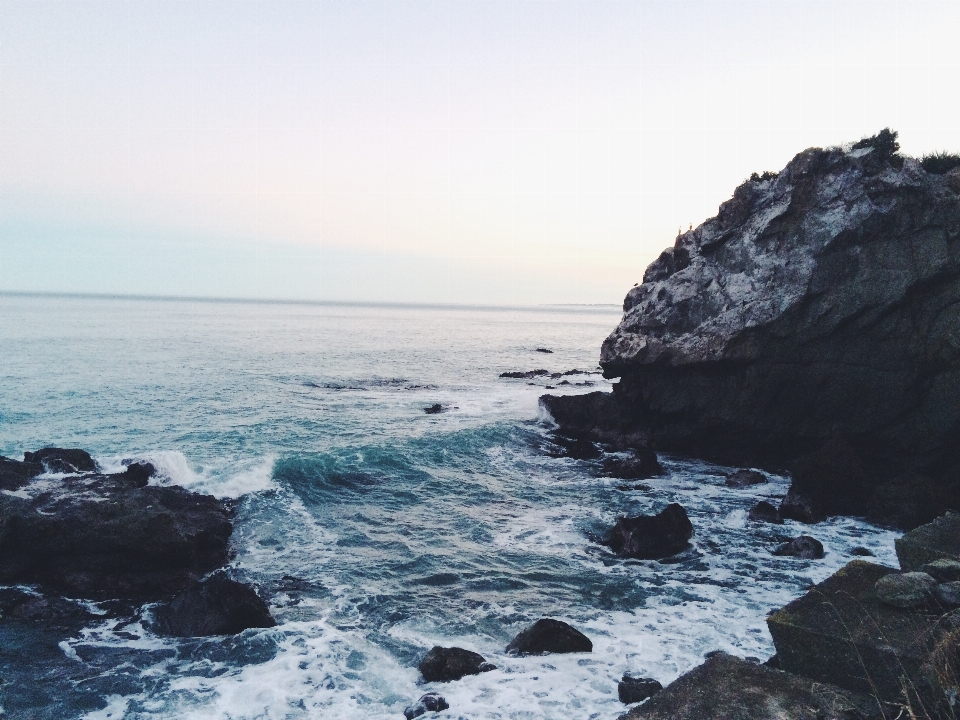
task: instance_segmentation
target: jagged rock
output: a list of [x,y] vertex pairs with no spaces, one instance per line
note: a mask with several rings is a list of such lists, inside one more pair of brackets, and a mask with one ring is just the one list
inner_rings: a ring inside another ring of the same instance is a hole
[[61,473],[91,472],[96,470],[96,464],[90,455],[82,449],[70,449],[49,447],[33,452],[25,452],[24,457],[24,463],[41,463],[47,472]]
[[934,591],[934,596],[938,604],[945,609],[951,609],[960,607],[960,581],[951,581],[938,584]]
[[822,559],[824,556],[824,550],[822,544],[813,537],[802,535],[779,545],[773,552],[774,555],[781,556],[790,556],[805,559]]
[[947,511],[945,515],[929,523],[914,529],[895,540],[896,552],[901,568],[906,571],[920,570],[927,564],[939,559],[960,561],[960,514]]
[[10,459],[0,456],[0,490],[16,491],[28,483],[30,479],[44,472],[43,466],[37,462],[23,462]]
[[684,508],[680,504],[672,503],[655,516],[619,517],[608,541],[608,545],[621,556],[643,559],[661,559],[681,552],[689,547],[689,541],[695,532]]
[[521,655],[544,653],[592,652],[592,642],[582,633],[563,621],[552,619],[540,619],[531,626],[520,632],[506,647],[506,652]]
[[643,701],[661,691],[663,688],[662,684],[656,680],[651,678],[637,678],[625,673],[618,685],[618,696],[620,701],[625,704],[630,704]]
[[698,667],[683,675],[647,701],[621,716],[620,720],[769,720],[774,718],[786,720],[882,720],[876,701],[869,697],[806,678],[793,675],[719,652]]
[[457,647],[446,648],[435,645],[421,661],[418,667],[425,681],[430,682],[446,682],[460,679],[467,675],[473,675],[495,669],[493,665],[487,662],[480,654]]
[[628,291],[621,323],[602,345],[601,362],[606,378],[621,378],[610,393],[542,397],[542,404],[563,430],[593,435],[646,434],[652,448],[731,464],[780,469],[840,438],[850,445],[864,472],[830,477],[831,493],[812,497],[811,515],[885,513],[897,503],[874,499],[874,488],[887,484],[928,482],[940,491],[931,496],[933,504],[890,519],[904,527],[931,511],[939,512],[958,505],[960,466],[960,302],[960,193],[945,176],[926,172],[916,160],[888,153],[887,145],[873,138],[875,144],[856,149],[809,149],[796,156],[780,173],[744,182],[714,218],[684,234],[646,272],[643,284]]
[[78,629],[86,622],[95,616],[80,603],[55,596],[46,596],[16,588],[0,588],[0,622],[16,621],[52,627]]
[[155,600],[176,592],[203,575],[223,565],[227,559],[227,543],[233,528],[227,510],[219,500],[177,487],[137,486],[142,481],[130,482],[126,472],[113,475],[90,474],[66,478],[59,490],[32,493],[29,483],[22,490],[28,497],[0,494],[0,584],[37,584],[72,597]]
[[937,583],[931,576],[921,572],[907,572],[900,574],[890,574],[879,579],[875,585],[875,591],[880,602],[897,608],[913,608],[922,607],[930,602]]
[[251,587],[228,578],[224,573],[218,573],[202,581],[193,583],[171,600],[155,608],[150,629],[160,635],[191,637],[235,634],[249,628],[268,628],[276,625],[265,603]]
[[153,464],[148,462],[131,462],[120,476],[134,487],[143,487],[147,485],[150,478],[155,474],[156,470]]
[[412,720],[423,715],[428,712],[439,712],[443,710],[449,709],[449,705],[443,697],[435,693],[429,693],[420,697],[418,703],[405,709],[404,713],[406,720]]
[[939,583],[943,583],[956,581],[960,581],[960,562],[948,559],[939,559],[924,565],[920,568],[920,572],[926,573],[935,579]]
[[609,457],[604,460],[603,465],[604,474],[619,479],[646,479],[663,474],[663,470],[654,451],[647,449],[636,449],[628,457]]
[[748,517],[751,521],[762,522],[777,524],[784,524],[777,507],[766,501],[760,501],[749,510]]
[[442,412],[443,408],[441,404],[437,403],[423,409],[426,414],[437,414]]
[[767,483],[769,479],[762,473],[754,470],[742,469],[727,476],[725,480],[725,484],[730,487],[739,488],[748,487],[759,484]]

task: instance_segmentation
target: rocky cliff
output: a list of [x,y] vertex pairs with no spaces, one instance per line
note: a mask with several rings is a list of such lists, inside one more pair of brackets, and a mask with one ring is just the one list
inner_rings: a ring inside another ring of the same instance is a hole
[[[793,501],[812,519],[832,513],[867,514],[890,524],[916,525],[957,502],[960,473],[960,169],[928,173],[918,160],[897,154],[896,135],[886,131],[847,147],[801,151],[781,172],[755,176],[738,187],[716,216],[683,235],[647,269],[643,282],[627,293],[622,321],[602,345],[600,362],[608,378],[620,378],[612,393],[570,397],[543,396],[542,403],[566,431],[620,444],[637,444],[731,463],[801,469],[794,479]],[[831,473],[829,459],[840,456],[841,469]]]

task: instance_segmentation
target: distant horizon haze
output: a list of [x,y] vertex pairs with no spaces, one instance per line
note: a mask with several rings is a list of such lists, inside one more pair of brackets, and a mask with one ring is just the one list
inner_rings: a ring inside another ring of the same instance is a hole
[[960,4],[950,0],[782,0],[503,1],[211,2],[89,0],[82,2],[8,0],[0,6],[0,291],[299,301],[479,305],[617,304],[678,232],[709,218],[750,173],[779,169],[806,147],[839,145],[892,127],[906,155],[960,150],[953,87],[960,65],[954,46],[960,27]]

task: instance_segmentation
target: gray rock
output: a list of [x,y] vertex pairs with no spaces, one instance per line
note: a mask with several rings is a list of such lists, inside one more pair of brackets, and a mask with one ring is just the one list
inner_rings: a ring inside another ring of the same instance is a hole
[[651,678],[640,678],[634,677],[629,674],[624,674],[618,685],[618,696],[620,701],[625,704],[630,704],[643,701],[661,691],[663,688],[662,684],[656,680]]
[[429,693],[422,696],[415,705],[407,707],[404,711],[405,719],[412,720],[429,712],[439,712],[443,710],[449,709],[449,705],[443,697],[435,693]]
[[[811,516],[870,513],[902,527],[916,526],[957,503],[955,478],[960,476],[960,392],[960,343],[955,340],[960,317],[960,186],[950,177],[925,172],[917,160],[892,154],[878,139],[876,145],[859,148],[813,148],[800,153],[778,174],[751,179],[737,188],[715,217],[683,235],[647,269],[643,283],[627,292],[622,321],[602,345],[600,361],[607,378],[621,378],[610,393],[542,397],[542,404],[564,430],[601,435],[645,434],[651,447],[738,465],[781,468],[839,438],[850,444],[864,472],[821,477],[831,494],[812,498]],[[929,483],[941,492],[911,493]],[[893,493],[876,492],[889,483],[896,485]],[[920,498],[915,502],[893,502],[891,498]]]
[[939,559],[921,566],[920,571],[926,573],[935,579],[939,583],[943,583],[956,581],[960,581],[960,561],[945,559]]
[[495,669],[493,665],[485,661],[484,657],[477,653],[458,647],[447,648],[435,646],[426,655],[417,666],[426,682],[446,682],[460,679],[467,675],[473,675]]
[[942,607],[950,609],[960,607],[960,581],[951,581],[938,584],[934,592],[934,595],[937,601]]
[[694,533],[694,529],[683,507],[676,503],[672,503],[655,516],[622,517],[618,518],[609,538],[609,546],[621,556],[642,559],[661,559],[677,554],[688,548],[690,539]]
[[900,608],[912,608],[921,607],[930,602],[937,583],[930,575],[920,572],[907,572],[909,573],[890,574],[881,578],[876,582],[875,591],[881,603]]
[[553,619],[546,618],[538,620],[531,626],[520,632],[506,647],[506,652],[520,655],[548,653],[592,652],[592,642],[582,633],[567,623]]
[[803,535],[781,544],[773,551],[773,555],[782,556],[789,556],[804,559],[822,559],[824,556],[824,550],[822,544],[813,537]]

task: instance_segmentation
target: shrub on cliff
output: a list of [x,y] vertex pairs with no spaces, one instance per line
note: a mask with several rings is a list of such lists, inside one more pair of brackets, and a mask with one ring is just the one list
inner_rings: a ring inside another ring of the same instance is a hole
[[953,154],[941,151],[925,155],[921,158],[920,163],[924,170],[929,173],[936,174],[944,174],[960,166],[960,154]]
[[876,135],[864,138],[854,144],[853,149],[858,149],[870,147],[882,157],[891,157],[899,151],[900,146],[897,141],[898,131],[892,131],[888,128],[885,128]]

